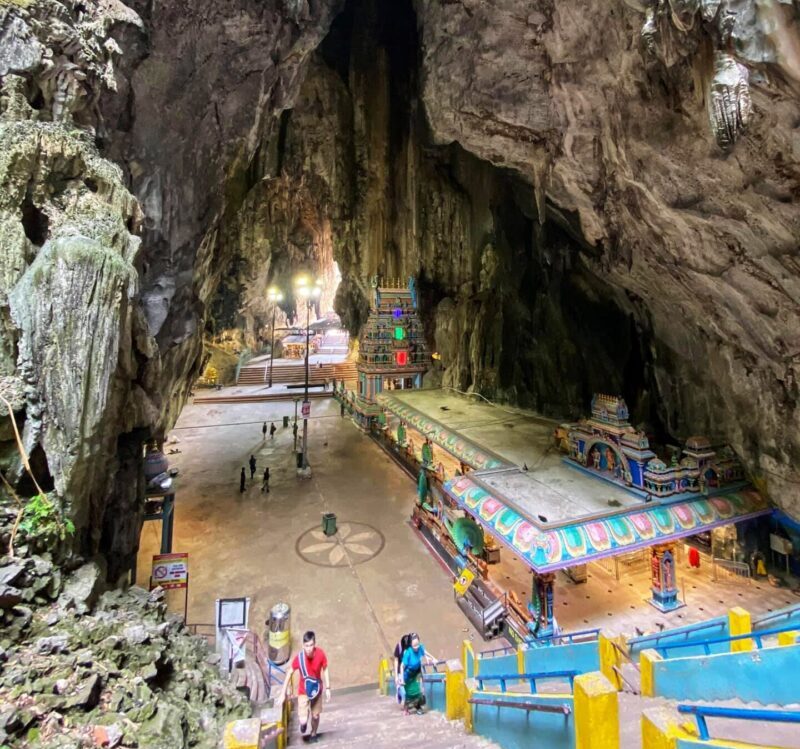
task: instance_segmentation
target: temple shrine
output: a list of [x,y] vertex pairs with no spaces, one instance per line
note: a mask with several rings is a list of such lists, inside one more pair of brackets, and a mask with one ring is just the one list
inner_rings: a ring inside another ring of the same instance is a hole
[[417,310],[417,299],[415,283],[412,277],[405,284],[399,279],[381,280],[378,276],[371,280],[372,294],[370,314],[359,338],[359,355],[356,368],[358,373],[358,390],[350,395],[350,408],[355,421],[366,430],[383,413],[375,400],[383,392],[421,388],[424,373],[429,369],[431,362]]
[[[648,497],[663,497],[672,496],[677,499],[688,493],[708,493],[708,489],[741,483],[744,479],[743,467],[730,448],[726,446],[716,451],[706,437],[694,436],[687,439],[681,460],[674,454],[669,466],[655,455],[644,432],[635,430],[628,420],[629,416],[627,405],[621,397],[596,394],[591,403],[592,414],[590,418],[566,426],[568,433],[568,455],[565,462],[601,478],[621,484]],[[563,444],[557,434],[557,444]]]
[[[458,576],[467,568],[475,578],[457,602],[487,639],[502,634],[516,642],[552,637],[557,632],[555,574],[562,570],[575,584],[586,580],[587,566],[616,558],[646,563],[650,581],[649,603],[663,613],[682,607],[678,576],[682,540],[769,516],[773,508],[745,481],[742,467],[730,448],[714,448],[705,437],[690,437],[669,466],[655,455],[645,434],[630,425],[627,405],[620,396],[595,395],[590,419],[555,427],[556,443],[567,446],[570,454],[563,458],[551,452],[553,429],[548,446],[547,426],[534,419],[527,428],[533,440],[525,443],[497,432],[495,415],[480,410],[493,407],[469,402],[445,390],[393,389],[377,384],[375,362],[363,366],[363,387],[377,413],[369,431],[418,477],[418,501],[413,514],[414,523],[431,550]],[[512,563],[520,580],[522,564],[530,576],[527,591],[509,590],[505,582]],[[492,573],[503,548],[511,552],[503,574]],[[532,468],[519,458],[529,456]],[[392,363],[379,360],[391,372]],[[522,427],[517,419],[514,434]]]

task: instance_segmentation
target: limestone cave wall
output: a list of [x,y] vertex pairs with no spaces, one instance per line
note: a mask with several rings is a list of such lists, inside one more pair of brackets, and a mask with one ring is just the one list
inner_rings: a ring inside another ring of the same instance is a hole
[[[593,390],[623,393],[637,421],[665,440],[700,432],[731,443],[774,500],[800,513],[800,374],[798,134],[797,3],[784,0],[577,0],[573,2],[498,0],[202,0],[187,4],[82,0],[0,0],[0,279],[0,376],[41,485],[64,499],[79,528],[78,547],[113,557],[108,576],[118,577],[134,555],[141,521],[138,479],[141,441],[172,426],[204,361],[203,336],[235,322],[254,334],[268,313],[262,291],[274,281],[289,291],[291,275],[302,266],[331,278],[334,260],[343,276],[334,304],[354,334],[365,318],[368,276],[418,275],[427,335],[441,358],[429,380],[566,418],[584,412]],[[25,492],[6,410],[0,445],[7,475]],[[290,295],[283,312],[296,312]]]

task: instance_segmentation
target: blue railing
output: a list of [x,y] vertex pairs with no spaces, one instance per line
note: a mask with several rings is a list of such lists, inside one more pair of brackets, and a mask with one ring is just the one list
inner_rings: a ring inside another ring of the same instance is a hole
[[422,665],[421,670],[424,674],[428,672],[432,667],[434,673],[441,673],[438,668],[441,666],[446,665],[447,661],[445,660],[439,660],[432,664],[427,663]]
[[693,635],[706,629],[718,628],[725,623],[723,619],[715,619],[699,625],[690,625],[677,631],[673,629],[629,639],[627,642],[629,649],[634,646],[640,646],[644,643],[649,643],[652,639],[656,643],[662,639],[671,637],[688,636]]
[[792,618],[798,618],[798,629],[800,629],[800,604],[797,604],[787,607],[760,617],[752,622],[752,630],[759,629],[771,623],[781,619]]
[[580,672],[573,670],[567,671],[539,672],[534,673],[508,674],[495,675],[483,677],[479,675],[477,678],[479,691],[484,689],[484,682],[489,681],[499,681],[501,692],[505,693],[507,691],[506,687],[507,681],[528,681],[531,694],[537,694],[536,683],[537,679],[568,679],[572,690],[575,676],[579,675]]
[[[267,659],[267,672],[268,682],[271,686],[272,683],[283,684],[286,671],[271,661]],[[282,678],[276,677],[274,672],[277,672]]]
[[710,736],[706,722],[706,718],[722,718],[769,722],[792,723],[800,724],[800,711],[785,711],[750,709],[701,706],[681,704],[677,706],[679,713],[690,714],[695,716],[701,740],[709,740]]
[[492,657],[498,654],[505,655],[517,652],[516,646],[507,646],[498,648],[482,651],[476,654],[476,658]]
[[757,649],[763,648],[762,638],[778,635],[784,632],[793,631],[797,630],[797,625],[792,625],[773,629],[722,638],[716,638],[700,641],[662,645],[655,648],[662,657],[666,657],[668,651],[692,647],[703,647],[706,655],[711,655],[710,647],[711,645],[735,642],[750,639],[755,640]]
[[541,637],[532,637],[526,638],[525,642],[530,645],[549,644],[562,645],[565,638],[568,644],[573,644],[576,638],[583,638],[579,642],[587,642],[596,641],[599,637],[600,628],[596,628],[566,633],[552,634]]

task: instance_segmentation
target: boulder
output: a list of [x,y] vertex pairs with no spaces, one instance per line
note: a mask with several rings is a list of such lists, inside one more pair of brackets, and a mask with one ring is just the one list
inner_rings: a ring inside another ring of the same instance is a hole
[[75,571],[66,582],[62,593],[58,600],[59,606],[64,609],[73,607],[80,613],[86,613],[93,607],[104,586],[104,575],[99,565],[95,562],[88,562]]

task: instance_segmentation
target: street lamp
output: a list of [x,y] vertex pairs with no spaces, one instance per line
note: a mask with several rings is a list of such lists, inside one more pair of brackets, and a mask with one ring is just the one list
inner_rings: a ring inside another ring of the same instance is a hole
[[310,325],[310,310],[313,303],[320,297],[322,290],[322,280],[313,281],[307,274],[301,274],[294,280],[295,295],[305,302],[307,313],[306,336],[305,367],[305,379],[303,413],[302,463],[302,469],[306,472],[308,468],[307,447],[308,420],[309,406],[308,398],[309,378]]
[[269,368],[268,388],[271,388],[273,384],[273,367],[274,355],[275,333],[275,318],[277,305],[284,299],[283,294],[278,287],[273,285],[268,288],[267,293],[267,299],[272,305],[272,323],[270,344],[271,346]]

